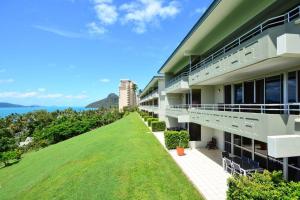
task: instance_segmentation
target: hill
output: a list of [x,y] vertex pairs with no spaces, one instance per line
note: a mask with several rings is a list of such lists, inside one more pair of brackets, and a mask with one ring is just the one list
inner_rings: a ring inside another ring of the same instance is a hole
[[112,93],[108,95],[107,98],[94,102],[86,106],[86,108],[105,108],[118,107],[118,104],[119,98],[116,94]]
[[164,149],[141,120],[137,113],[133,113],[111,124],[62,142],[50,146],[41,150],[32,152],[25,154],[20,162],[11,166],[3,168],[0,167],[0,182],[1,200],[16,199],[28,199],[32,200],[47,199],[75,199],[79,200],[110,199],[118,200],[135,199],[188,200],[201,199],[200,195],[184,175],[171,157]]
[[21,107],[26,107],[22,105],[8,103],[4,102],[0,102],[0,108],[6,108]]

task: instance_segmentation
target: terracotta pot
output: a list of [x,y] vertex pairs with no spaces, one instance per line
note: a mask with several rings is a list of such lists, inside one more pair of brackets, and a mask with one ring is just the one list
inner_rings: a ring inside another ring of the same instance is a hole
[[181,156],[185,155],[184,152],[184,148],[180,147],[176,147],[177,153],[180,157]]

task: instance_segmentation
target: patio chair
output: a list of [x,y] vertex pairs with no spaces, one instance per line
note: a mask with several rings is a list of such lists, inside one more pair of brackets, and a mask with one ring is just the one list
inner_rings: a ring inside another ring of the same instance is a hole
[[211,138],[213,139],[207,143],[206,148],[209,149],[217,149],[217,142],[215,138]]
[[224,158],[225,165],[224,166],[226,171],[232,174],[233,172],[232,164],[231,160],[227,159],[229,158]]
[[244,175],[244,171],[240,166],[239,164],[233,162],[232,164],[233,168],[233,173],[236,174],[240,175]]
[[242,162],[247,163],[251,164],[250,163],[249,160],[250,159],[244,156],[241,157],[242,161]]

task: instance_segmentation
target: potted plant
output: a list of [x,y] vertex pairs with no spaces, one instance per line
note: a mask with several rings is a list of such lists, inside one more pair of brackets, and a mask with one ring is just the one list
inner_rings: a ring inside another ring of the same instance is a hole
[[185,155],[184,152],[184,146],[182,144],[182,138],[180,137],[179,143],[177,147],[176,148],[178,156],[184,156]]

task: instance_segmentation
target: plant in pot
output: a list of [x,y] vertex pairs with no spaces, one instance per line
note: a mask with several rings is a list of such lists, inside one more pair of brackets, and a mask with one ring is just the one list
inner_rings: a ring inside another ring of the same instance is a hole
[[178,156],[182,156],[185,155],[184,152],[184,145],[182,145],[182,138],[180,137],[179,143],[177,147],[176,148],[176,149]]

